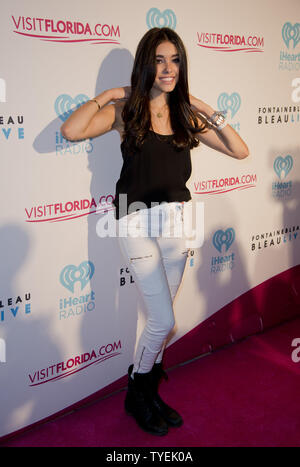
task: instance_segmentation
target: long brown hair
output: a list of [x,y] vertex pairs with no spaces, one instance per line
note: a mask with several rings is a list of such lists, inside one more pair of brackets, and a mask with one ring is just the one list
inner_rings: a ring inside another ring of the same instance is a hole
[[[179,74],[178,81],[174,90],[170,92],[168,101],[170,113],[171,124],[174,135],[173,142],[176,147],[181,148],[187,146],[191,148],[198,146],[199,142],[195,135],[205,129],[206,125],[202,118],[191,109],[189,97],[187,61],[187,57],[184,45],[181,39],[176,32],[168,28],[152,28],[142,38],[138,45],[135,57],[131,78],[131,93],[124,106],[122,114],[124,125],[124,135],[123,144],[127,150],[132,151],[139,149],[143,144],[145,137],[151,126],[151,118],[149,104],[149,97],[156,75],[156,50],[159,44],[163,42],[168,41],[174,44],[177,50],[179,57]],[[202,124],[198,125],[200,119]]]

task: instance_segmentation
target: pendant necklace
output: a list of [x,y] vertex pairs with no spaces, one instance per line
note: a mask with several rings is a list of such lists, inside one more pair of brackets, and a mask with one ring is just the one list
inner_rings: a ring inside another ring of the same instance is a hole
[[160,110],[157,112],[153,111],[155,112],[153,112],[157,118],[162,118],[164,116],[164,112],[163,114],[162,109],[164,109],[166,106],[167,108],[167,104],[163,106],[161,110]]

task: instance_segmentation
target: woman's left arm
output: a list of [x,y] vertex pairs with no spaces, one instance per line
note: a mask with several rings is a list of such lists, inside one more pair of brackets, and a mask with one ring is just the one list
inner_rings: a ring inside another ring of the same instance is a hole
[[[249,150],[246,144],[234,129],[228,124],[223,129],[219,130],[210,127],[209,130],[204,132],[200,132],[197,136],[200,141],[211,148],[237,159],[243,159],[249,156]],[[190,102],[192,109],[203,115],[205,119],[209,119],[214,114],[214,109],[202,101],[190,95]]]

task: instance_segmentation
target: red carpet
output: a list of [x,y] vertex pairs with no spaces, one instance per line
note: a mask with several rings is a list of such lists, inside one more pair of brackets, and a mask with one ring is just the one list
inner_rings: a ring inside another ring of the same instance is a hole
[[16,447],[30,446],[57,447],[88,446],[111,447],[208,447],[212,446],[221,447],[237,446],[252,447],[300,447],[300,364],[292,361],[291,354],[294,349],[291,344],[294,338],[300,337],[300,319],[295,319],[222,349],[169,371],[169,380],[161,384],[161,395],[183,415],[185,422],[183,427],[170,429],[169,435],[161,438],[149,435],[140,430],[133,419],[125,414],[123,407],[125,391],[123,390],[104,399],[79,409],[63,417],[36,427],[32,430],[5,441],[1,446]]

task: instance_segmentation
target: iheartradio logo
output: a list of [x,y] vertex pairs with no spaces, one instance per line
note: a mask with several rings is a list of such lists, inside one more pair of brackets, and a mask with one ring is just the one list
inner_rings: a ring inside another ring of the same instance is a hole
[[234,117],[240,108],[241,104],[241,99],[240,95],[236,92],[233,92],[230,96],[228,93],[224,92],[219,95],[217,104],[219,110],[224,111],[227,113],[229,110],[231,113],[231,117],[234,118]]
[[55,109],[57,115],[63,122],[66,121],[73,111],[80,107],[81,105],[89,100],[89,97],[84,94],[79,94],[75,97],[74,98],[67,94],[62,94],[57,97],[57,98],[54,105]]
[[234,241],[235,237],[235,232],[233,228],[229,228],[224,231],[220,229],[215,232],[212,240],[213,244],[217,250],[218,250],[221,254],[222,250],[223,245],[226,253]]
[[161,11],[157,8],[152,8],[147,12],[146,21],[147,25],[149,29],[156,27],[167,27],[172,29],[175,30],[177,21],[176,16],[173,10],[169,9],[167,9],[163,11]]
[[220,254],[215,255],[217,256],[212,256],[211,260],[210,271],[211,274],[226,273],[226,271],[232,271],[235,265],[236,260],[235,257],[235,253],[232,251],[230,252],[231,247],[234,242],[236,236],[234,229],[230,227],[225,230],[219,229],[214,233],[212,240],[213,245]]
[[288,174],[291,170],[293,166],[293,159],[291,155],[287,155],[285,158],[278,156],[275,160],[273,166],[275,172],[280,180],[286,178]]
[[287,48],[289,48],[289,47],[291,43],[291,48],[295,48],[298,44],[300,41],[300,23],[296,23],[293,25],[289,22],[287,22],[283,25],[282,30],[282,38]]
[[61,272],[60,277],[60,281],[62,285],[73,293],[74,293],[74,287],[76,282],[80,282],[81,290],[83,290],[93,276],[95,269],[94,264],[90,261],[84,261],[77,267],[74,265],[69,265],[65,266]]

